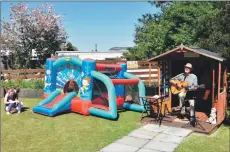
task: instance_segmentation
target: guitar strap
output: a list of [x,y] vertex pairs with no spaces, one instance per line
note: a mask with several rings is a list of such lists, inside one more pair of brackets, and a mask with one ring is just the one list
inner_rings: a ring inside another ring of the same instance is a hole
[[[185,76],[183,81],[185,81],[185,80],[187,77],[188,76],[184,73]],[[185,89],[185,94],[187,91],[187,89]]]
[[183,81],[185,81],[185,80],[187,77],[188,76],[184,73],[185,76]]

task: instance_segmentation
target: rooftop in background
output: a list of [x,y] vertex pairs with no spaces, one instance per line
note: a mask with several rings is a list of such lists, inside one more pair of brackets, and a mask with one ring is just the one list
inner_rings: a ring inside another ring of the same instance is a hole
[[111,48],[109,50],[105,51],[97,51],[93,50],[89,51],[56,51],[56,53],[74,53],[72,52],[81,53],[105,53],[105,52],[109,53],[107,52],[112,53],[120,53],[127,52],[129,48],[132,48],[130,47],[115,47]]
[[130,48],[132,47],[114,47],[108,50],[111,51],[115,51],[120,52],[118,51],[123,52],[129,51],[127,50]]
[[124,52],[128,51],[127,48],[129,47],[114,47],[109,50],[107,51],[94,51],[96,50],[88,51],[57,51],[55,52],[55,56],[59,57],[68,56],[76,56],[82,59],[89,58],[91,58],[97,60],[98,60],[115,59],[120,58],[122,57]]

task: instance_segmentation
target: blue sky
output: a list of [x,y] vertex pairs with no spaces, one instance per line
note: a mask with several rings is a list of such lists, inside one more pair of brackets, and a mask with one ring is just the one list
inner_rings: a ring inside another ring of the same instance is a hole
[[[52,4],[57,14],[64,14],[64,25],[69,37],[68,40],[81,51],[90,51],[95,48],[95,44],[97,44],[98,51],[106,51],[113,47],[127,47],[134,46],[133,40],[134,40],[135,27],[135,23],[139,23],[136,20],[146,13],[155,13],[161,11],[153,6],[146,2],[46,2],[47,3]],[[11,2],[2,2],[2,9],[1,15],[6,19],[8,18],[10,10],[9,7]],[[45,3],[45,2],[27,2],[29,5],[29,7],[35,7],[38,5]]]

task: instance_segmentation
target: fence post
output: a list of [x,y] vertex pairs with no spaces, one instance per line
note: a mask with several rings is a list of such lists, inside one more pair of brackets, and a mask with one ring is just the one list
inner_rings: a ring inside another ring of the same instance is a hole
[[159,63],[157,67],[158,79],[158,87],[159,85],[158,89],[158,93],[160,96],[160,78],[161,80],[160,73],[160,66],[159,68],[160,64]]
[[151,86],[151,62],[149,62],[149,86]]

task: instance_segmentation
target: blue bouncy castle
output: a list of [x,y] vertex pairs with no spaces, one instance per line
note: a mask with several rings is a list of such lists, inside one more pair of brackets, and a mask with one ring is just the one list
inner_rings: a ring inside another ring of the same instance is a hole
[[[123,63],[114,64],[110,65],[102,64],[96,64],[96,60],[88,59],[82,60],[78,58],[74,57],[64,57],[58,59],[52,58],[46,59],[45,79],[45,83],[43,99],[38,105],[33,108],[33,112],[38,113],[49,116],[55,116],[64,112],[68,111],[77,113],[85,115],[93,115],[109,119],[117,119],[117,109],[122,108],[126,109],[140,112],[145,111],[143,106],[144,104],[142,99],[140,99],[138,104],[124,101],[125,91],[125,85],[130,84],[137,84],[139,91],[139,96],[145,96],[145,87],[143,82],[139,80],[139,78],[127,72],[127,64]],[[93,96],[93,92],[95,78],[105,84],[108,93],[99,95],[107,99],[108,103],[105,104],[103,100],[99,97],[95,98]],[[118,77],[112,79],[101,72],[109,69],[113,69]],[[68,92],[68,87],[66,86],[70,86],[74,89],[70,92]]]

